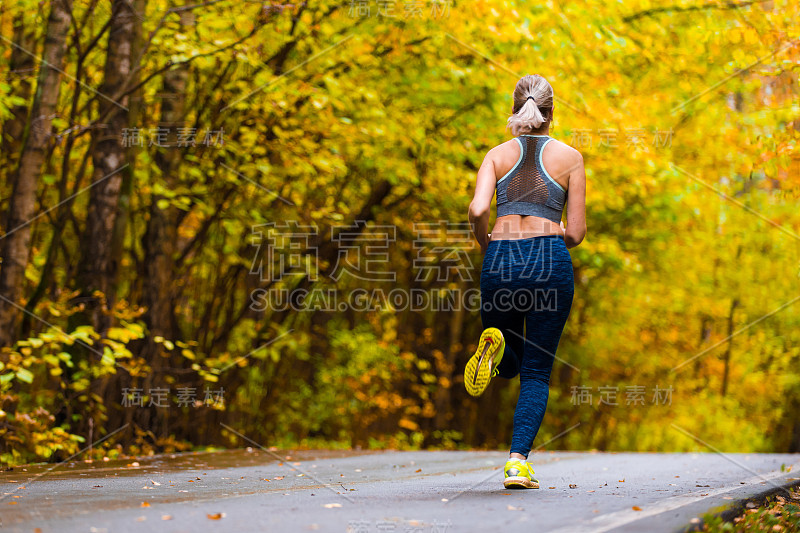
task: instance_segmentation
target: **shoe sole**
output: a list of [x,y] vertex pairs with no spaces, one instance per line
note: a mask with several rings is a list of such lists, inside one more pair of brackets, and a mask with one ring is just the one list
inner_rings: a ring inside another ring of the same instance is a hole
[[[504,346],[502,335],[498,329],[494,328],[488,328],[481,336],[479,344],[475,353],[467,363],[464,373],[464,381],[467,392],[472,396],[479,396],[484,392],[488,385],[497,355]],[[497,362],[502,358],[502,352]]]
[[512,476],[514,477],[509,477],[504,480],[504,487],[511,489],[539,489],[539,485],[538,482],[533,481],[525,477],[517,476]]

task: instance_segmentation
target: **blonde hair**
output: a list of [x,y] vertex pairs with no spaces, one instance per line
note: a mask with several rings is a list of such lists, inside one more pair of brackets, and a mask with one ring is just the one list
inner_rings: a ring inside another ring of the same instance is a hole
[[508,119],[506,127],[510,127],[514,136],[537,130],[544,124],[552,119],[554,93],[552,87],[546,79],[539,75],[526,75],[517,82],[513,95],[514,102],[513,107],[513,113]]

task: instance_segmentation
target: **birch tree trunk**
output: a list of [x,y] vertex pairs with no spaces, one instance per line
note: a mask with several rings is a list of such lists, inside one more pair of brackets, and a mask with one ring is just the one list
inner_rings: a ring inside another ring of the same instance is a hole
[[[113,306],[114,299],[113,288],[119,259],[114,254],[113,238],[123,177],[122,172],[126,172],[126,149],[121,141],[124,129],[129,127],[128,97],[114,98],[124,90],[123,85],[130,74],[136,22],[132,0],[113,0],[106,61],[104,71],[103,95],[98,98],[100,115],[103,126],[94,130],[92,159],[94,167],[86,225],[82,238],[82,257],[78,278],[78,283],[92,324],[97,332],[103,335],[111,325],[110,318],[105,311]],[[95,291],[102,292],[102,297],[96,295]]]
[[66,50],[66,38],[70,24],[71,0],[52,0],[47,30],[35,97],[31,109],[30,118],[23,136],[22,151],[13,186],[5,232],[2,238],[2,265],[0,269],[0,348],[12,345],[16,340],[20,311],[20,302],[25,282],[25,270],[31,250],[31,220],[34,215],[38,180],[45,158],[47,144],[50,138],[51,123],[56,110],[60,88],[60,75]]

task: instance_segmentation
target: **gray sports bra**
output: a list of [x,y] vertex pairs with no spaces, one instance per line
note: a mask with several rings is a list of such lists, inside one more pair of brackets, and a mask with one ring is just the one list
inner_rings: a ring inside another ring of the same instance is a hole
[[541,156],[544,148],[553,138],[546,135],[532,135],[524,134],[515,138],[520,145],[521,151],[519,159],[512,169],[496,182],[497,217],[515,214],[542,217],[557,223],[561,221],[563,209],[567,196],[567,191],[551,177],[542,164]]

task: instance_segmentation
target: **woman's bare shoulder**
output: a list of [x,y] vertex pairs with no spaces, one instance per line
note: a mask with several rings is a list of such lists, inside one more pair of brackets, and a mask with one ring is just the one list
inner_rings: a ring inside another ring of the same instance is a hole
[[490,149],[487,154],[487,157],[493,161],[495,165],[503,166],[510,161],[516,161],[519,157],[521,153],[521,149],[519,144],[514,137]]
[[550,144],[553,154],[560,158],[563,158],[572,161],[582,161],[583,157],[579,151],[573,147],[557,139],[553,138]]
[[521,149],[519,143],[515,141],[515,137],[508,140],[490,149],[486,156],[492,163],[496,171],[498,178],[506,173],[514,166],[521,156]]
[[514,151],[519,152],[519,145],[514,138],[512,138],[499,144],[492,148],[488,151],[488,155],[497,156],[501,156],[507,154],[509,151],[514,152]]

